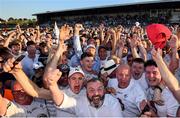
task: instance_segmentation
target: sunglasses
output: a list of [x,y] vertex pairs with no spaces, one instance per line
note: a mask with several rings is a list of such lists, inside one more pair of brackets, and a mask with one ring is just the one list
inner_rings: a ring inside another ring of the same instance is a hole
[[13,90],[12,93],[15,94],[21,93],[25,93],[25,91],[21,89],[22,90]]

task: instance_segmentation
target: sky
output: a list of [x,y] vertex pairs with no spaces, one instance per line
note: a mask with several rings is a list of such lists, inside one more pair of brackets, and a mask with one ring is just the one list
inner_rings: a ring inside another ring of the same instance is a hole
[[157,0],[0,0],[0,18],[7,20],[9,17],[18,18],[37,18],[34,16],[32,16],[32,14],[45,12],[48,11],[55,11],[71,9],[84,8],[90,7],[94,7],[108,5],[113,5],[120,4],[131,3],[147,1],[159,1]]

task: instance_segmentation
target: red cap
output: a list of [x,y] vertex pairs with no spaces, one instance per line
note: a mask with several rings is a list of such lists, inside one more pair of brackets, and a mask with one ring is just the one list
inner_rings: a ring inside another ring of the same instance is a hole
[[147,35],[149,39],[150,39],[152,43],[155,47],[156,49],[158,48],[162,48],[160,49],[164,48],[165,44],[166,46],[166,42],[169,38],[170,39],[172,33],[171,32],[165,25],[161,24],[150,24],[152,25],[148,25],[146,28]]

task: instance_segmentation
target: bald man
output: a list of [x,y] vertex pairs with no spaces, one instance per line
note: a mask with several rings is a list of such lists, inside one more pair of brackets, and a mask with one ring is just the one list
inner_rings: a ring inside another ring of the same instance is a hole
[[139,116],[144,108],[143,104],[145,104],[146,97],[144,92],[138,83],[133,79],[131,79],[131,71],[129,65],[125,64],[121,64],[123,65],[119,65],[116,72],[116,77],[118,81],[118,87],[115,88],[117,93],[116,92],[116,97],[120,99],[121,99],[122,103],[124,106],[123,116],[126,117],[135,117]]

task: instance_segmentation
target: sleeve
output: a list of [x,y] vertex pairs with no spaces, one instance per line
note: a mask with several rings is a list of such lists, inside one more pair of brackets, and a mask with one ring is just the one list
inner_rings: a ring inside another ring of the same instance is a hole
[[64,94],[64,98],[63,102],[60,106],[56,106],[58,109],[68,112],[72,114],[76,114],[75,111],[77,104],[77,100],[75,98],[67,96],[68,95]]
[[73,41],[74,44],[73,44],[75,52],[75,53],[79,59],[80,59],[82,52],[83,54],[81,45],[80,41],[80,37],[78,36],[74,36]]
[[13,102],[9,102],[9,103],[6,114],[5,116],[8,117],[25,117],[26,116],[25,111],[24,109],[19,107],[15,104]]
[[176,115],[176,113],[178,109],[179,105],[177,101],[174,97],[170,91],[167,93],[166,92],[166,96],[165,100],[166,98],[165,102],[167,110],[167,115],[170,116],[175,117]]

